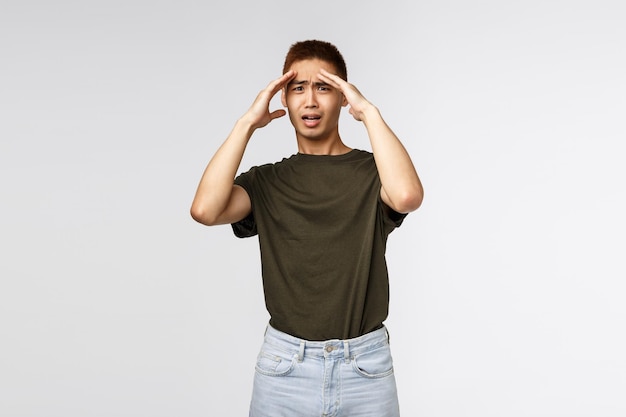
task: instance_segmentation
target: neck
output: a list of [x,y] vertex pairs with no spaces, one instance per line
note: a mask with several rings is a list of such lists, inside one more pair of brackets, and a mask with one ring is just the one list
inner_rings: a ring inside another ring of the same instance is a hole
[[338,136],[331,140],[313,140],[297,136],[298,152],[303,154],[318,155],[339,155],[348,153],[351,149],[342,142],[341,138]]

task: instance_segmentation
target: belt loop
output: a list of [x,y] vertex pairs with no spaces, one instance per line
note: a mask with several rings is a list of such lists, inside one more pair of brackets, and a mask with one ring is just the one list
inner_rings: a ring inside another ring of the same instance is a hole
[[345,340],[343,341],[344,351],[344,359],[346,364],[349,363],[350,363],[350,357],[349,344],[347,340]]
[[298,362],[302,362],[304,357],[305,343],[305,341],[301,340],[300,345],[298,356]]

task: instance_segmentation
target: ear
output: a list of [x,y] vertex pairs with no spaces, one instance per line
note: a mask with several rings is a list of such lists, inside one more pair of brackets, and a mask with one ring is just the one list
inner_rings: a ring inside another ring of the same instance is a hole
[[349,104],[347,98],[342,94],[343,99],[342,100],[342,107],[346,107]]
[[286,96],[285,92],[285,88],[282,88],[281,91],[281,102],[283,106],[283,107],[287,107]]

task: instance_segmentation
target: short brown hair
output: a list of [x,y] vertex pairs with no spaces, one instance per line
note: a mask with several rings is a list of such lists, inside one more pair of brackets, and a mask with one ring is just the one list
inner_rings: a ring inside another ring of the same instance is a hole
[[286,73],[295,62],[310,59],[320,59],[334,65],[338,76],[347,81],[347,69],[343,57],[337,48],[332,44],[328,42],[317,40],[308,40],[295,43],[291,46],[286,56],[283,68],[283,73]]

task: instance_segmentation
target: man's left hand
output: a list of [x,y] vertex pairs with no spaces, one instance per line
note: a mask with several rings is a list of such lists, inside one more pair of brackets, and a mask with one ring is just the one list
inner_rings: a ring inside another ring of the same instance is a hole
[[357,121],[363,121],[366,111],[373,109],[374,107],[361,93],[354,85],[347,82],[338,76],[322,69],[318,75],[319,78],[333,87],[339,90],[344,96],[350,107],[349,112]]

